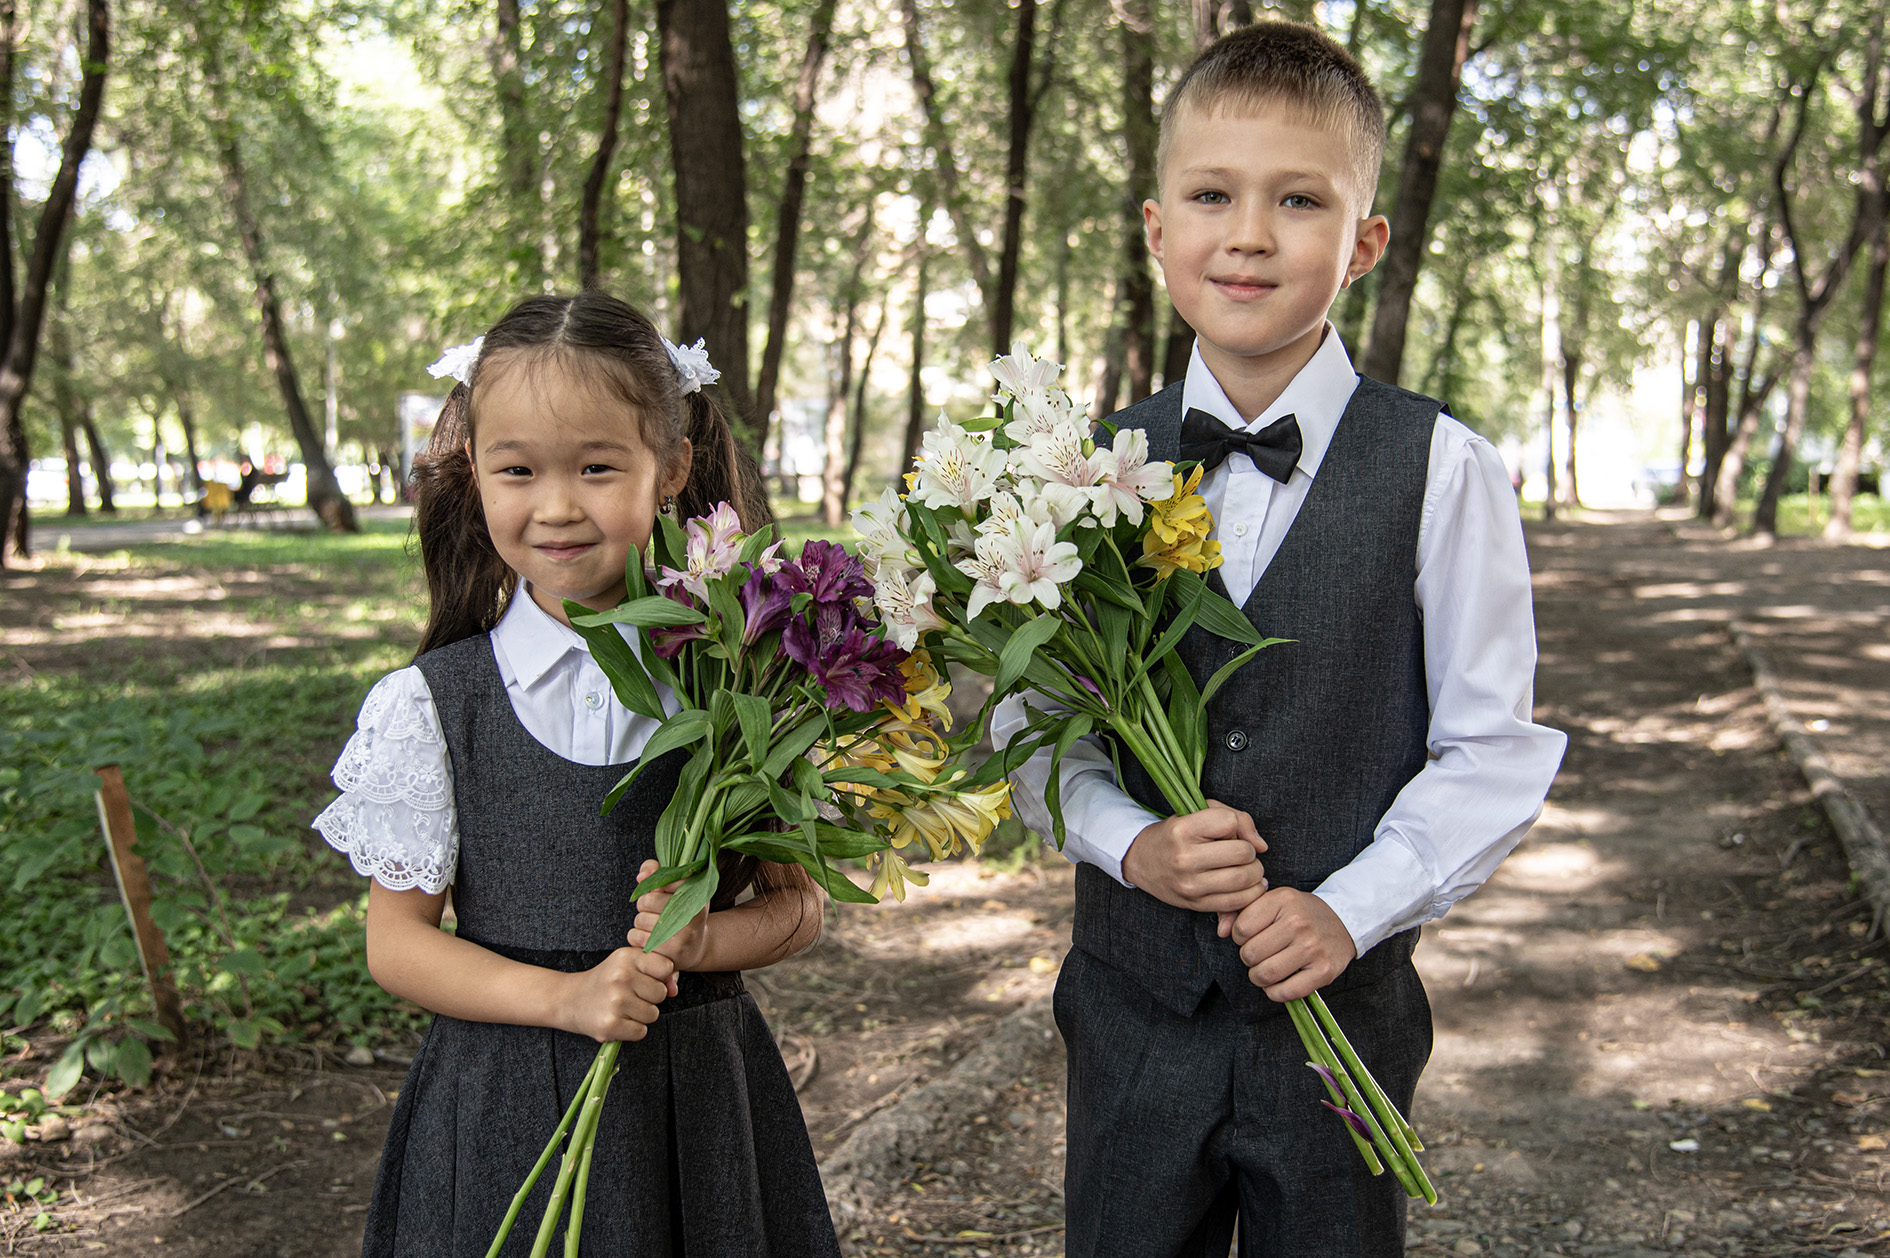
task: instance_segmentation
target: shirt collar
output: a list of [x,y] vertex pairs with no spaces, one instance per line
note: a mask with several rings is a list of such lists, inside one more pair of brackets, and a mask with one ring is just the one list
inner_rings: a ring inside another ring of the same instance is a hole
[[530,690],[574,650],[588,654],[588,646],[574,630],[556,620],[541,608],[531,596],[529,585],[521,582],[504,615],[491,634],[503,680],[508,684],[517,683],[523,690]]
[[1316,476],[1339,422],[1357,386],[1358,375],[1336,329],[1328,321],[1320,347],[1279,397],[1250,424],[1243,420],[1202,358],[1197,339],[1183,387],[1183,412],[1196,408],[1212,415],[1233,430],[1258,431],[1286,414],[1296,415],[1301,430],[1302,452],[1296,467],[1310,477]]

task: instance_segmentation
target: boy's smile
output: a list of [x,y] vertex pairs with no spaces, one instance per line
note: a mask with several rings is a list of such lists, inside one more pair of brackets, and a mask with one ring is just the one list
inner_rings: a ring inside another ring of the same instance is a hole
[[1189,107],[1174,129],[1159,200],[1144,203],[1149,248],[1160,262],[1175,309],[1196,331],[1203,360],[1243,413],[1258,413],[1278,394],[1318,348],[1328,310],[1338,290],[1372,269],[1383,250],[1389,230],[1383,217],[1360,218],[1361,194],[1351,139],[1340,124],[1314,122],[1302,111],[1273,100],[1249,107],[1225,104],[1202,110]]

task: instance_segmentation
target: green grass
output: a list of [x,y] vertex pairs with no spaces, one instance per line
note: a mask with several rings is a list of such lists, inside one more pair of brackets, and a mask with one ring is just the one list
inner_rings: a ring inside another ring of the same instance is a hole
[[[1831,501],[1829,495],[1820,495],[1814,499],[1805,494],[1783,495],[1779,501],[1778,528],[1779,535],[1820,535],[1831,516]],[[1890,505],[1879,495],[1859,495],[1852,500],[1852,528],[1855,533],[1865,533],[1890,531]],[[1741,502],[1740,520],[1749,523],[1751,516],[1751,504]]]
[[72,638],[37,654],[31,672],[0,690],[0,921],[0,1028],[38,1023],[79,1038],[95,1072],[135,1078],[150,1031],[148,1002],[105,855],[92,798],[95,765],[119,763],[135,800],[151,813],[140,839],[190,1014],[240,1046],[273,1040],[376,1040],[413,1027],[418,1014],[375,988],[362,964],[364,884],[306,826],[333,792],[326,775],[369,685],[410,656],[423,613],[403,523],[375,523],[353,537],[244,531],[132,547],[108,556],[48,556],[38,621]]

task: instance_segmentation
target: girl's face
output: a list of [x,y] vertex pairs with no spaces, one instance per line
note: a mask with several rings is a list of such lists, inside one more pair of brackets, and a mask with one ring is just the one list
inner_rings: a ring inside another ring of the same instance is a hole
[[533,597],[547,612],[563,622],[565,598],[599,611],[615,605],[625,594],[624,566],[633,548],[646,548],[659,504],[686,483],[690,462],[687,442],[676,466],[664,472],[642,440],[636,418],[607,390],[553,364],[516,363],[480,382],[477,424],[469,450],[491,540],[503,561],[531,586]]

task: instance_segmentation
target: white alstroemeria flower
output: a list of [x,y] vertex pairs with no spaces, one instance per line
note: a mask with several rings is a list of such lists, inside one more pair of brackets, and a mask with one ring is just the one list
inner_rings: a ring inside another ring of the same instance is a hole
[[976,438],[941,413],[934,429],[926,434],[913,488],[914,494],[927,506],[935,509],[948,506],[970,511],[993,492],[1005,471],[1007,461],[1004,452]]
[[1095,490],[1056,482],[1043,482],[1028,480],[1020,483],[1019,489],[1024,502],[1024,513],[1034,521],[1050,523],[1054,529],[1059,530],[1092,510]]
[[706,338],[699,338],[693,346],[678,346],[663,338],[663,342],[676,370],[680,392],[685,395],[699,391],[704,385],[713,384],[721,378],[721,372],[712,366],[706,351]]
[[946,627],[946,622],[936,614],[933,605],[936,583],[930,572],[921,572],[911,578],[901,569],[888,565],[881,568],[875,586],[874,602],[890,637],[902,650],[914,650],[920,637],[926,633]]
[[1054,384],[1061,367],[1053,361],[1037,359],[1030,352],[1025,342],[1018,340],[1013,343],[1011,355],[998,357],[990,365],[990,370],[1001,392],[1019,398],[1032,393],[1046,393]]
[[878,498],[866,503],[851,512],[851,522],[859,538],[858,552],[869,576],[876,573],[881,562],[890,559],[908,566],[916,566],[917,560],[901,530],[905,522],[904,502],[892,487],[886,487]]
[[1101,474],[1101,464],[1095,453],[1085,453],[1086,435],[1078,431],[1064,429],[1041,437],[1011,453],[1014,473],[1050,483],[1058,483],[1086,489],[1097,484]]
[[1020,444],[1030,444],[1056,435],[1072,434],[1080,441],[1089,428],[1088,419],[1060,389],[1048,393],[1034,392],[1016,397],[1012,420],[1004,426],[1005,435],[1011,440]]
[[975,553],[976,539],[971,526],[963,520],[956,520],[951,522],[947,532],[947,558],[971,555]]
[[974,583],[967,605],[967,619],[974,619],[990,604],[1009,600],[999,582],[1006,569],[1002,543],[993,534],[977,537],[973,553],[957,561],[954,566],[973,579]]
[[478,359],[484,340],[483,335],[468,343],[446,349],[438,360],[427,368],[429,375],[436,379],[450,377],[463,384],[468,382],[474,366]]
[[1135,525],[1142,524],[1144,502],[1166,501],[1173,495],[1173,465],[1164,461],[1149,462],[1147,436],[1141,429],[1123,428],[1116,433],[1112,449],[1098,451],[1097,457],[1101,465],[1100,483],[1091,490],[1096,514],[1103,527],[1113,527],[1119,512]]
[[1048,523],[1033,524],[1015,529],[1001,538],[991,538],[1002,564],[997,579],[999,590],[1012,603],[1022,605],[1035,600],[1047,610],[1055,610],[1062,602],[1061,586],[1074,579],[1083,567],[1074,543],[1056,541],[1056,529]]

